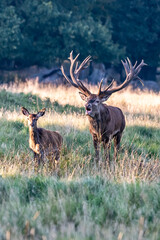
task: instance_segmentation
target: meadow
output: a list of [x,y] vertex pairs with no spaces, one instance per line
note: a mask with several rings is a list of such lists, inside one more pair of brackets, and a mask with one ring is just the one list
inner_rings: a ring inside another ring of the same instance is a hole
[[[141,240],[160,239],[160,117],[160,95],[152,92],[131,91],[129,88],[110,97],[106,104],[120,107],[124,113],[126,120],[126,128],[122,137],[121,148],[117,161],[113,160],[110,167],[104,168],[103,150],[100,159],[102,163],[101,168],[97,167],[94,160],[94,150],[91,136],[88,127],[88,123],[82,101],[77,91],[71,87],[47,85],[40,84],[36,81],[27,81],[29,82],[8,85],[4,84],[0,86],[0,206],[0,239],[36,239],[49,240],[53,239],[78,240],[82,239],[86,240],[107,239],[129,240],[136,239]],[[21,106],[25,107],[31,112],[36,112],[46,106],[46,114],[38,122],[38,126],[51,130],[59,131],[64,139],[58,170],[53,170],[47,161],[43,167],[36,169],[33,160],[33,155],[28,146],[28,140],[29,136],[27,122],[21,111]],[[89,86],[93,92],[97,92],[97,87]],[[113,147],[110,152],[113,158]]]

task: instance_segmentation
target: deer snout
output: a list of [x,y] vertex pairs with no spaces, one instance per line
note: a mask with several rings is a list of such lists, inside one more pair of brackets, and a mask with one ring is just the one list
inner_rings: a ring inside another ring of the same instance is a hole
[[92,107],[90,103],[89,103],[85,105],[86,110],[89,111],[93,108]]
[[90,113],[92,110],[92,105],[89,103],[85,105],[86,113],[86,115],[90,115]]

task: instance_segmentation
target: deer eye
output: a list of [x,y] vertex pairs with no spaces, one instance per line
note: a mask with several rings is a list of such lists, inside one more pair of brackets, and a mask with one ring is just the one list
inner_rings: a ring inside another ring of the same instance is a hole
[[94,101],[96,102],[94,103],[97,103],[98,105],[99,101],[98,99]]

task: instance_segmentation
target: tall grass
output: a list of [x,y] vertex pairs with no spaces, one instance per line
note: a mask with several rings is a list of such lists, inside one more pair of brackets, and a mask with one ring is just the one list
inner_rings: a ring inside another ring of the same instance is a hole
[[[10,162],[21,175],[21,168],[17,167],[20,161],[24,168],[30,173],[30,162],[32,162],[32,155],[28,147],[28,129],[26,120],[19,110],[21,106],[27,107],[31,112],[35,112],[44,107],[48,108],[47,109],[46,115],[38,121],[39,126],[52,130],[58,130],[64,137],[64,143],[61,156],[59,175],[62,177],[79,177],[87,174],[91,175],[102,174],[102,168],[104,171],[104,175],[110,176],[117,179],[124,178],[129,180],[131,175],[131,179],[143,178],[140,168],[142,164],[144,173],[148,168],[148,174],[144,175],[144,179],[148,178],[159,178],[159,164],[160,150],[159,146],[160,138],[160,116],[159,112],[160,106],[160,95],[155,93],[139,92],[138,93],[132,92],[128,89],[124,91],[114,95],[110,99],[108,104],[115,105],[121,108],[125,114],[126,118],[127,126],[122,139],[122,148],[119,156],[119,160],[113,163],[111,167],[104,170],[104,167],[99,169],[94,167],[94,150],[91,136],[88,129],[88,121],[84,113],[83,103],[75,89],[71,87],[42,85],[37,82],[35,84],[32,82],[22,83],[19,85],[14,84],[10,86],[4,85],[1,86],[0,102],[1,126],[2,126],[0,135],[2,144],[1,145],[0,155],[3,156],[4,166],[6,161],[11,158]],[[157,167],[153,167],[151,172],[148,166],[155,163]],[[103,152],[101,153],[101,165],[104,165]],[[90,86],[95,93],[97,88]],[[5,174],[5,166],[2,172]],[[28,165],[25,159],[28,159]],[[150,176],[152,171],[152,177]]]
[[1,207],[0,218],[0,235],[1,239],[5,239],[5,234],[10,234],[12,239],[92,239],[143,239],[147,240],[154,239],[158,239],[160,232],[159,224],[160,202],[159,184],[149,185],[145,183],[130,184],[126,183],[120,184],[112,183],[103,178],[94,178],[88,177],[81,179],[67,182],[62,180],[57,181],[54,177],[46,177],[38,176],[33,178],[19,177],[0,179],[0,203]]
[[[120,107],[124,112],[126,119],[126,127],[121,144],[121,149],[117,160],[113,160],[113,146],[111,150],[112,162],[110,166],[105,166],[103,152],[101,148],[100,165],[96,165],[94,159],[94,149],[91,136],[88,128],[89,124],[84,112],[83,103],[76,90],[70,87],[44,85],[29,81],[29,82],[17,85],[1,85],[0,90],[0,195],[0,239],[72,239],[84,239],[88,240],[101,239],[149,239],[159,239],[160,231],[160,196],[159,192],[160,172],[160,94],[145,92],[133,92],[129,89],[113,95],[107,103],[111,105]],[[20,109],[21,105],[25,107],[31,112],[35,112],[44,107],[48,108],[46,114],[38,120],[38,126],[51,130],[59,131],[64,139],[59,165],[56,170],[52,169],[47,159],[45,165],[37,169],[33,160],[33,156],[28,146],[28,129],[27,122]],[[96,87],[88,86],[96,93]]]

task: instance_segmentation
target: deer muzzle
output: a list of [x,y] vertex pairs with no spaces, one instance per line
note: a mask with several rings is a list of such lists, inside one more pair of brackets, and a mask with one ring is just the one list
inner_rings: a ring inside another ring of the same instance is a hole
[[85,111],[86,115],[90,115],[92,111],[92,105],[91,104],[87,104],[85,105],[86,113]]

